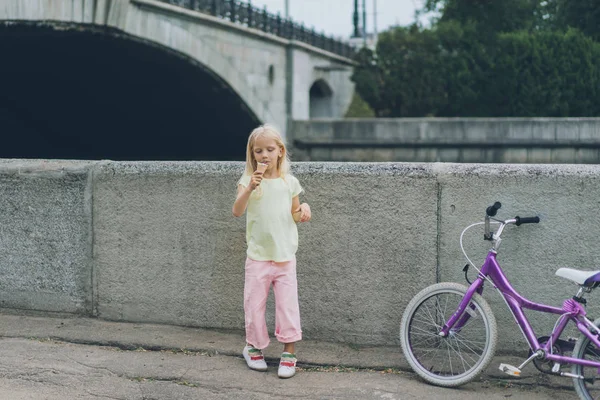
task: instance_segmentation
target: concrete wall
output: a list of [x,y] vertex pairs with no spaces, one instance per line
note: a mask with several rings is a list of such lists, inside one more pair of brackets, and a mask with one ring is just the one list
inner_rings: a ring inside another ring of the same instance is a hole
[[341,119],[297,120],[292,122],[288,140],[293,146],[295,159],[307,161],[391,161],[414,162],[505,163],[600,163],[600,118],[406,118],[402,119]]
[[88,314],[93,312],[92,285],[92,235],[91,178],[92,164],[84,163],[7,160],[0,160],[0,303],[1,307]]
[[[390,163],[296,163],[293,169],[307,192],[301,197],[312,206],[313,221],[299,226],[298,276],[303,328],[306,338],[362,344],[396,345],[401,314],[413,295],[436,280],[465,282],[462,271],[465,261],[459,249],[459,234],[464,226],[482,220],[485,207],[496,200],[503,202],[501,217],[541,215],[542,224],[512,227],[506,233],[499,259],[515,287],[531,299],[560,306],[561,300],[574,294],[577,286],[553,275],[558,267],[596,269],[600,259],[597,243],[600,166]],[[236,182],[243,170],[242,163],[216,162],[87,162],[3,160],[0,164],[1,265],[0,298],[4,307],[86,314],[109,320],[164,323],[212,328],[243,329],[242,293],[245,252],[245,220],[231,216]],[[500,351],[507,351],[524,342],[499,298],[488,285],[486,292],[500,324]],[[464,241],[473,260],[484,257],[488,244],[482,240],[482,226],[468,232]],[[535,325],[550,329],[556,320],[531,315]],[[267,308],[270,330],[274,319],[272,298]],[[591,317],[598,315],[592,294],[589,307]]]

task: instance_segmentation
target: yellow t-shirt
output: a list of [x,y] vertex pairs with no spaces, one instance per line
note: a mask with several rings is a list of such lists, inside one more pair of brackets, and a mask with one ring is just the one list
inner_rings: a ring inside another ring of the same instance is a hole
[[[303,190],[297,178],[288,174],[284,179],[280,178],[270,179],[265,178],[261,181],[262,195],[258,196],[257,190],[253,191],[248,203],[246,214],[246,228],[247,254],[249,258],[259,261],[270,261],[281,262],[293,259],[298,247],[298,233],[296,224],[293,219],[291,211],[293,197],[299,195]],[[246,188],[250,182],[250,176],[245,175],[237,182]]]

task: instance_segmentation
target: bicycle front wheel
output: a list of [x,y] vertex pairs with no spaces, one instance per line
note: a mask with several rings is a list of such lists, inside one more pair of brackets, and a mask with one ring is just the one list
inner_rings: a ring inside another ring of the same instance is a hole
[[[572,373],[579,376],[583,376],[584,379],[577,378],[573,378],[574,387],[578,395],[581,399],[587,400],[600,399],[600,376],[597,368],[587,367],[581,365],[573,364]],[[573,350],[572,357],[577,358],[596,361],[600,361],[600,350],[585,336],[581,334]],[[599,326],[600,319],[594,320],[594,325]]]
[[465,312],[468,316],[460,327],[451,330],[446,337],[439,336],[442,326],[456,311],[467,289],[464,285],[449,282],[436,284],[426,288],[419,293],[409,302],[403,316],[400,328],[400,339],[405,357],[415,372],[426,381],[439,386],[452,387],[464,384],[472,380],[486,368],[494,354],[497,341],[497,326],[495,318],[490,307],[484,298],[475,293]]

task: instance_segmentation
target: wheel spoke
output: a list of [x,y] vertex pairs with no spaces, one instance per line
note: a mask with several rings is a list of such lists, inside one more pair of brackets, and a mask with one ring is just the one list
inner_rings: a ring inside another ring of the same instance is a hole
[[[600,385],[595,384],[598,378],[598,368],[576,365],[576,373],[583,376],[584,380],[574,379],[574,384],[577,392],[581,398],[592,399],[600,399]],[[573,357],[589,360],[600,361],[600,351],[586,336],[579,339],[573,353]]]
[[469,303],[467,312],[460,317],[461,327],[457,330],[452,330],[444,337],[438,335],[442,327],[456,310],[466,292],[466,287],[451,283],[435,284],[421,293],[421,300],[412,300],[412,306],[407,307],[401,331],[403,349],[413,369],[423,378],[433,383],[445,386],[456,386],[472,379],[484,369],[491,359],[496,343],[497,329],[490,307],[479,295],[475,295]]

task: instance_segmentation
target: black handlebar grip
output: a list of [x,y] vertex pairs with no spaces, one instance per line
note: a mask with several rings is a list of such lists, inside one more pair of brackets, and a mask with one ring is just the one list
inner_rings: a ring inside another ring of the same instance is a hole
[[540,222],[540,218],[536,216],[537,217],[521,217],[517,216],[515,217],[516,221],[516,225],[518,226],[522,224],[533,223],[538,223]]
[[496,202],[491,206],[487,207],[486,212],[487,215],[490,216],[495,216],[497,212],[501,207],[501,203],[500,202]]

